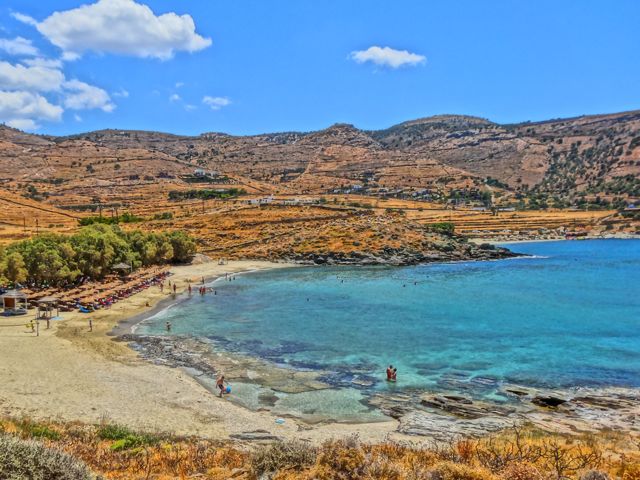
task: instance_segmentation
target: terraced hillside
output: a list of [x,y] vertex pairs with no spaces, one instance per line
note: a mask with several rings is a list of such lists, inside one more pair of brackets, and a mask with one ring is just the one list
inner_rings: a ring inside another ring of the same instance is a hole
[[[434,223],[453,222],[457,232],[471,237],[562,236],[567,232],[585,234],[636,233],[640,221],[635,211],[621,211],[640,198],[640,111],[515,125],[501,125],[475,117],[446,115],[414,120],[380,131],[364,131],[342,123],[317,132],[267,134],[241,137],[211,132],[192,137],[153,132],[106,130],[65,137],[31,135],[0,125],[0,202],[7,208],[0,211],[0,242],[44,231],[68,231],[76,228],[80,218],[92,215],[119,218],[128,212],[134,228],[186,228],[198,233],[205,248],[222,255],[263,257],[297,255],[333,248],[347,253],[395,246],[394,235],[411,244],[412,235]],[[348,242],[350,230],[356,238],[357,246]]]

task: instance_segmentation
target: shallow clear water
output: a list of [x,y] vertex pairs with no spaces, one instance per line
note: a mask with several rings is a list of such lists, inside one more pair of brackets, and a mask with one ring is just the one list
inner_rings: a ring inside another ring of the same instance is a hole
[[171,320],[174,334],[189,334],[207,337],[226,349],[253,355],[297,368],[326,369],[332,372],[328,379],[337,386],[351,386],[354,378],[373,380],[372,390],[389,388],[383,377],[386,366],[391,363],[398,368],[398,389],[413,387],[435,390],[463,391],[474,396],[494,396],[500,383],[550,387],[597,386],[640,386],[640,240],[595,240],[514,244],[511,249],[536,256],[501,261],[427,265],[397,268],[377,267],[304,267],[238,275],[234,281],[219,280],[212,285],[218,294],[194,297],[147,320],[140,328],[140,333],[164,333],[164,321]]

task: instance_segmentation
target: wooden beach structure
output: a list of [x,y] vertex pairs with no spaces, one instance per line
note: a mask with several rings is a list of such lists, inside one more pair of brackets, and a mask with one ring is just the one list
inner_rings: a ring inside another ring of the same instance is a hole
[[28,296],[16,289],[8,291],[1,295],[3,307],[3,312],[5,316],[23,315],[28,313]]
[[[50,296],[46,296],[37,300],[36,321],[43,320],[47,322],[47,328],[51,327],[50,326],[50,320],[55,317],[59,317],[59,299],[56,297]],[[52,314],[55,310],[55,315]]]

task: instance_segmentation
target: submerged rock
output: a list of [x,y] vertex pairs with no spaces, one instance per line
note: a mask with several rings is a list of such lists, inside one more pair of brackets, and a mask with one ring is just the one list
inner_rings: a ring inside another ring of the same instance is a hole
[[561,405],[567,403],[567,400],[562,398],[550,395],[547,396],[537,395],[530,401],[535,405],[548,408],[556,408]]

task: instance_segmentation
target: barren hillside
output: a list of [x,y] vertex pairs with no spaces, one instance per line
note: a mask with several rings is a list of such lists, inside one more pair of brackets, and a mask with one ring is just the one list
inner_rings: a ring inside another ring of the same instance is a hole
[[[5,207],[0,217],[3,241],[42,231],[65,231],[75,228],[80,217],[95,215],[117,217],[126,211],[136,216],[134,222],[156,228],[183,228],[197,231],[205,248],[236,256],[271,256],[304,255],[321,250],[317,239],[346,253],[362,250],[373,252],[390,244],[375,239],[410,238],[426,224],[449,221],[455,224],[457,231],[470,236],[507,236],[521,233],[562,235],[564,231],[635,232],[638,220],[636,212],[615,214],[640,198],[640,111],[503,126],[477,117],[445,115],[413,120],[380,131],[364,131],[342,123],[317,132],[291,132],[246,136],[207,133],[193,137],[141,131],[104,130],[64,137],[33,135],[0,125],[0,199]],[[335,240],[365,227],[366,234],[356,235],[363,248]],[[248,204],[267,199],[279,208],[254,208],[244,212]],[[305,208],[326,205],[309,219]],[[328,205],[341,209],[325,218]],[[371,215],[363,216],[362,207],[369,208]]]

